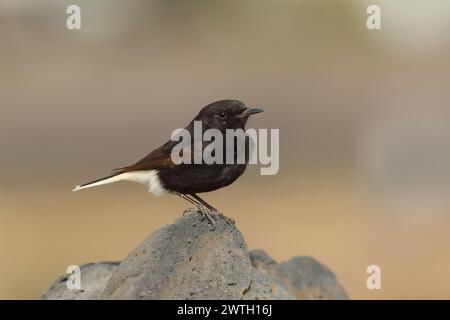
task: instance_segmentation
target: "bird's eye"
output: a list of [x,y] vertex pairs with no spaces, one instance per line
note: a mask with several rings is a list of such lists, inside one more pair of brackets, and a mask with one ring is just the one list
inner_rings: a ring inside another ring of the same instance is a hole
[[218,115],[220,119],[225,119],[226,117],[226,113],[224,112],[220,112]]

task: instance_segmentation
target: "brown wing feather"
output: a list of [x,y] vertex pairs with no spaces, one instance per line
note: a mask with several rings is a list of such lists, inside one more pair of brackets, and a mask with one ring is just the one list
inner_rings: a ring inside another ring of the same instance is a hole
[[174,166],[174,165],[171,159],[171,147],[167,144],[166,144],[154,150],[142,159],[136,163],[132,165],[121,167],[113,170],[113,172],[121,172],[119,173],[134,171],[152,170],[156,169],[167,168]]
[[[134,171],[152,170],[157,169],[174,167],[175,165],[172,160],[171,156],[172,148],[177,142],[171,141],[154,150],[145,157],[136,163],[132,165],[126,166],[119,168],[113,170],[114,173],[120,173]],[[200,153],[199,156],[202,157],[202,149],[198,149],[193,146],[188,145],[187,148],[183,148],[183,153],[189,153],[185,156],[191,158],[191,163],[194,163],[195,154]],[[207,142],[200,141],[193,144],[195,145],[199,144],[204,144]]]

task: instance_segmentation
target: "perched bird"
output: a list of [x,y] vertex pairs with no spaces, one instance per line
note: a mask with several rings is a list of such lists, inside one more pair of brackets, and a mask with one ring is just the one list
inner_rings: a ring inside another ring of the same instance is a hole
[[[232,141],[224,138],[223,142],[224,150],[222,163],[216,163],[208,164],[203,161],[199,163],[187,163],[175,164],[172,159],[172,150],[180,142],[171,140],[151,152],[141,160],[132,165],[114,169],[111,175],[75,187],[74,191],[108,184],[119,181],[131,181],[147,186],[150,192],[157,196],[165,194],[175,194],[192,203],[213,226],[215,227],[214,214],[219,212],[215,208],[199,197],[197,193],[209,192],[229,185],[242,175],[248,163],[251,141],[247,140],[245,144],[245,159],[244,163],[236,161],[229,163],[225,162],[226,152],[226,145]],[[198,142],[195,138],[194,122],[201,123],[202,132],[208,129],[216,129],[226,137],[226,129],[244,129],[249,116],[264,111],[258,108],[247,108],[244,103],[236,100],[220,100],[203,107],[198,114],[185,128],[191,135],[192,146],[182,152],[191,152],[190,156],[194,158],[196,152],[201,152],[193,146]],[[238,147],[237,143],[233,150],[233,159],[237,160]],[[207,141],[199,140],[203,147],[207,145]]]

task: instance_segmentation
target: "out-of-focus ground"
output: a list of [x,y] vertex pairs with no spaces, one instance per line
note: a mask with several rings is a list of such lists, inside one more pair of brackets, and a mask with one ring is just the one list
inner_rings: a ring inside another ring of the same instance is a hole
[[[352,298],[450,298],[450,250],[450,101],[449,2],[436,0],[412,4],[408,1],[381,1],[383,30],[367,31],[364,1],[185,1],[77,1],[82,9],[82,31],[70,31],[65,28],[65,9],[72,1],[1,1],[0,11],[0,299],[37,298],[68,265],[103,260],[119,260],[153,230],[176,219],[189,204],[176,197],[154,198],[141,186],[124,183],[72,194],[73,186],[108,173],[109,169],[133,162],[167,140],[173,129],[184,126],[202,106],[216,99],[233,98],[267,110],[248,122],[251,128],[280,128],[280,173],[274,176],[260,176],[256,167],[251,166],[243,177],[230,187],[204,196],[237,222],[251,249],[261,248],[280,261],[295,255],[311,255],[334,270]],[[381,291],[366,289],[366,267],[373,264],[382,267]]]

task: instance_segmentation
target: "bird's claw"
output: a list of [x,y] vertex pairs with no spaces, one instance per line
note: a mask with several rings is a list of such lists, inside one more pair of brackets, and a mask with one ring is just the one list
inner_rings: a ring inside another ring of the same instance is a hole
[[219,216],[223,219],[224,219],[227,224],[235,224],[234,220],[226,216],[221,212],[215,209],[211,209],[205,206],[199,205],[195,208],[188,208],[183,212],[183,216],[187,215],[186,214],[195,212],[201,214],[201,221],[209,220],[208,221],[208,223],[212,225],[212,231],[215,230],[216,222],[216,221]]
[[202,219],[200,220],[204,221],[206,218],[208,221],[212,226],[212,231],[216,229],[215,228],[216,222],[215,223],[216,211],[211,210],[205,206],[199,206],[201,205],[197,206],[198,211],[202,214]]

